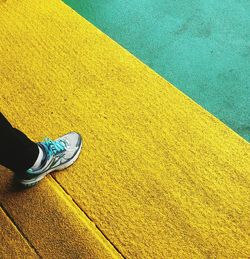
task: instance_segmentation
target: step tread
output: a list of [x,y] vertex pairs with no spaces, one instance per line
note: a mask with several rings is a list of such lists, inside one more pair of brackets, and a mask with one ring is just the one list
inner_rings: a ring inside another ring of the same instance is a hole
[[0,209],[0,258],[33,258],[39,258],[35,251],[34,250],[29,244],[23,235],[19,231],[18,229],[9,217],[5,212],[1,206]]
[[[80,131],[84,139],[84,149],[76,164],[63,172],[59,172],[52,175],[63,189],[110,243],[117,253],[129,257],[157,258],[176,257],[246,257],[250,252],[248,243],[249,209],[250,164],[249,144],[235,133],[116,43],[60,1],[43,1],[24,0],[6,2],[7,8],[0,4],[0,11],[4,14],[0,19],[0,63],[3,75],[0,79],[1,91],[1,108],[12,120],[15,125],[39,142],[45,134],[53,138],[72,130]],[[39,218],[45,224],[43,233],[50,228],[54,209],[58,212],[54,225],[62,218],[64,223],[52,227],[50,242],[57,235],[64,241],[68,231],[79,239],[83,234],[77,226],[82,224],[76,216],[72,223],[69,219],[72,210],[64,208],[61,196],[51,201],[47,199],[54,195],[54,186],[49,179],[44,180],[32,193],[39,192],[40,198],[34,194],[39,204],[43,203],[43,216],[48,215],[47,222]],[[8,208],[15,219],[14,207],[25,202],[29,191],[23,194],[20,204],[16,201],[17,195],[11,200]],[[37,234],[30,225],[20,218],[20,223],[31,238],[35,240]],[[40,245],[45,253],[47,241],[42,235],[34,247]],[[66,253],[71,252],[66,241],[63,246]],[[65,225],[72,225],[72,230],[63,231]],[[40,209],[34,205],[32,208],[38,216]],[[59,245],[56,241],[54,247],[51,243],[51,249],[59,249]],[[13,9],[7,7],[13,3]],[[76,239],[72,247],[77,245]]]

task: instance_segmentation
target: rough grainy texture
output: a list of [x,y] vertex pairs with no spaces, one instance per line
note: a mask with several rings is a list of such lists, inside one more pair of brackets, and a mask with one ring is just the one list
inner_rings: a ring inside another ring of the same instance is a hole
[[[24,233],[30,243],[36,250],[39,255],[44,258],[119,258],[119,254],[115,250],[96,228],[96,227],[72,201],[50,176],[42,183],[38,186],[31,189],[24,190],[18,189],[13,184],[10,173],[5,172],[0,174],[0,193],[1,201],[5,208],[11,216],[20,230]],[[15,250],[6,251],[7,255],[11,256],[11,253],[20,249],[19,253],[22,255],[22,244],[15,243]],[[12,231],[13,243],[18,238],[17,234]],[[1,230],[4,237],[7,237],[9,232],[5,229]],[[2,238],[0,243],[2,247]]]
[[29,245],[27,242],[19,232],[13,223],[0,206],[0,258],[4,259],[5,258],[38,258],[37,254],[35,252]]
[[[60,1],[12,0],[0,5],[0,63],[1,109],[12,121],[14,125],[22,129],[35,140],[39,140],[45,135],[56,137],[68,131],[77,130],[83,135],[85,142],[84,151],[75,165],[68,170],[52,175],[122,255],[131,258],[162,258],[173,257],[188,258],[227,257],[231,258],[250,257],[249,237],[250,221],[250,167],[249,144],[110,39]],[[3,203],[34,243],[44,251],[46,244],[51,244],[50,252],[61,247],[69,254],[69,245],[74,249],[77,242],[81,244],[81,240],[88,240],[88,250],[94,250],[88,234],[78,226],[82,224],[76,213],[65,201],[54,181],[47,179],[35,189],[20,194],[7,195]],[[22,208],[28,209],[32,200],[36,201],[32,206],[33,213],[27,213],[18,216],[17,212]],[[64,237],[69,231],[75,239],[66,241]],[[40,227],[30,225],[36,220],[43,225],[43,232]],[[44,232],[50,233],[48,240],[43,236]],[[56,239],[57,235],[64,240],[63,244]]]
[[250,142],[250,71],[249,67],[250,57],[250,0],[227,0],[223,1],[211,0],[194,0],[190,1],[176,0],[114,0],[110,1],[104,0],[63,0],[80,14],[139,58],[202,106],[209,111]]

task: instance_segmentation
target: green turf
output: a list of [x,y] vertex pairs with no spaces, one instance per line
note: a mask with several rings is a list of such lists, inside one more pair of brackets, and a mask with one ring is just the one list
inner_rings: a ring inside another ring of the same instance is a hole
[[246,0],[226,0],[222,2],[213,0],[174,1],[166,0],[153,1],[149,0],[136,0],[132,1],[120,0],[107,1],[101,0],[65,0],[66,3],[91,22],[172,83],[246,139],[250,141],[250,91],[249,87],[250,77],[250,15],[250,2]]

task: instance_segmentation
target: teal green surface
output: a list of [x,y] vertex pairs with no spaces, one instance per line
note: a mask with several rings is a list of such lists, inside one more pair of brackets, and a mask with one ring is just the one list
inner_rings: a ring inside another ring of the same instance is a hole
[[149,0],[136,0],[132,1],[122,0],[65,0],[66,3],[112,38],[123,46],[206,109],[246,139],[250,141],[250,14],[250,0],[230,0],[220,1],[210,0],[176,1],[164,0],[153,1]]

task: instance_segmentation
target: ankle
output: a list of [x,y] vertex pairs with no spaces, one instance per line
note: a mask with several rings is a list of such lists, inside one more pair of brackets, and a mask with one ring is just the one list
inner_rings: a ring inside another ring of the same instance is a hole
[[38,144],[39,153],[37,159],[30,169],[35,170],[39,169],[43,163],[45,156],[44,152],[40,146]]

